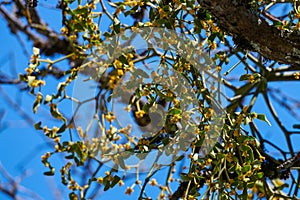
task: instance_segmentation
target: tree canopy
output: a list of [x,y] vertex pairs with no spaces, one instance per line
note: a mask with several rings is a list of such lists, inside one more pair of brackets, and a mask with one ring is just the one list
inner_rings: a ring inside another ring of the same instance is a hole
[[[95,0],[86,1],[62,0],[53,5],[49,2],[30,0],[9,0],[0,2],[0,12],[9,30],[20,40],[20,48],[28,49],[24,42],[31,44],[32,52],[22,71],[13,78],[0,74],[0,85],[12,85],[34,98],[29,112],[44,115],[37,121],[28,120],[27,115],[16,109],[17,113],[27,120],[45,140],[50,142],[51,150],[40,157],[45,167],[44,175],[59,177],[57,184],[69,193],[64,199],[101,199],[101,192],[124,186],[124,194],[142,199],[298,199],[300,179],[300,151],[294,139],[300,133],[299,114],[300,102],[296,87],[300,77],[300,4],[298,0],[166,0],[111,1]],[[8,187],[0,183],[0,191],[13,198],[18,196],[18,187]],[[41,6],[45,10],[55,9],[60,16],[43,17]],[[268,131],[270,125],[277,127],[273,137],[282,137],[285,141],[270,139]],[[51,27],[46,20],[60,20],[59,27]],[[281,86],[287,83],[291,85],[283,90]]]

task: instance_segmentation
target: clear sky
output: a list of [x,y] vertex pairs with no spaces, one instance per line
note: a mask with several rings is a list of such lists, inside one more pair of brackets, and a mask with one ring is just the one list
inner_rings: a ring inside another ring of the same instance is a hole
[[[21,177],[21,185],[37,193],[42,199],[49,200],[54,199],[53,196],[58,187],[55,182],[59,181],[59,173],[55,178],[51,177],[45,177],[42,172],[46,170],[41,161],[41,155],[45,153],[49,148],[49,141],[43,136],[42,132],[36,131],[24,118],[20,117],[20,112],[29,116],[34,122],[38,122],[42,118],[46,119],[48,117],[47,110],[36,115],[32,115],[32,110],[33,98],[25,91],[21,93],[13,86],[0,85],[0,113],[4,112],[3,118],[0,118],[0,174],[2,174],[2,167],[14,178]],[[18,73],[23,73],[27,65],[29,58],[24,53],[24,49],[20,45],[16,37],[12,36],[2,18],[1,17],[0,22],[1,37],[0,38],[0,73],[16,78]],[[259,102],[255,105],[254,110],[258,113],[265,113],[272,125],[271,127],[262,122],[258,122],[258,126],[262,129],[267,138],[283,147],[287,150],[284,136],[280,133],[278,128],[265,104],[261,100],[259,96]],[[60,12],[54,8],[56,2],[42,0],[38,8],[42,13],[42,17],[48,22],[50,26],[59,29],[60,25]],[[300,94],[299,89],[300,83],[290,82],[285,83],[273,84],[270,85],[275,88],[281,88],[285,93],[293,95],[294,98],[300,99]],[[102,199],[113,199],[121,196],[124,199],[137,199],[138,192],[129,197],[124,194],[125,186],[103,193]],[[287,127],[291,129],[293,124],[300,123],[297,119],[287,114],[282,105],[274,104],[284,124],[288,124]],[[293,144],[300,152],[300,140],[299,136],[293,136]],[[30,54],[32,50],[32,44],[27,42],[22,34],[22,38],[26,44],[25,48]],[[232,76],[245,71],[238,67],[232,72]],[[9,199],[0,192],[0,199],[4,200]],[[6,178],[0,175],[0,182],[7,182]],[[42,5],[52,5],[53,9],[46,8]],[[162,174],[167,172],[163,169]],[[153,193],[159,192],[154,189]],[[271,150],[269,154],[274,154]],[[233,64],[236,61],[232,60]]]

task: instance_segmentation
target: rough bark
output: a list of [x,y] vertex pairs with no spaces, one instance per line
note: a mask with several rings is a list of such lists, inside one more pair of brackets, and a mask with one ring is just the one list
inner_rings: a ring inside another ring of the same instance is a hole
[[281,63],[289,64],[296,67],[300,65],[300,31],[295,31],[291,32],[278,30],[277,28],[269,25],[265,20],[261,18],[252,11],[246,1],[226,0],[198,0],[199,4],[207,9],[215,18],[220,27],[229,34],[233,36],[235,42],[239,43],[243,46],[259,53],[268,59],[275,60]]

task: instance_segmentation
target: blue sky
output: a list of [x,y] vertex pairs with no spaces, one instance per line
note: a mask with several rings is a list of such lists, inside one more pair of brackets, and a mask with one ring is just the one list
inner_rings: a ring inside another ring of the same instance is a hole
[[[5,111],[4,117],[1,122],[0,143],[0,163],[12,177],[18,177],[24,176],[23,173],[25,169],[25,175],[20,184],[37,193],[42,199],[49,200],[53,199],[54,192],[60,185],[54,185],[59,179],[59,175],[54,177],[46,177],[41,173],[46,170],[41,161],[41,155],[49,150],[49,141],[43,136],[42,132],[38,132],[23,119],[12,105],[7,103],[6,97],[16,101],[17,105],[37,123],[42,118],[47,119],[46,111],[35,115],[32,114],[32,109],[33,97],[28,95],[26,91],[21,93],[13,86],[0,85],[0,110]],[[0,72],[4,74],[8,74],[12,77],[17,77],[17,73],[23,73],[27,65],[29,58],[25,56],[23,50],[20,46],[18,41],[15,37],[11,35],[4,21],[1,18],[0,23],[1,36],[0,39]],[[265,113],[272,125],[271,127],[262,122],[258,122],[258,126],[263,130],[265,136],[269,139],[284,147],[287,150],[284,136],[282,135],[267,108],[265,104],[261,101],[261,96],[253,109],[258,113]],[[44,19],[48,22],[50,26],[59,29],[61,20],[59,19],[60,13],[57,9],[47,9],[42,5],[51,5],[57,3],[42,1],[39,8]],[[292,94],[294,98],[300,99],[299,82],[288,82],[278,84],[272,83],[271,87],[280,88],[288,94]],[[274,104],[284,124],[291,130],[293,124],[300,123],[297,119],[287,114],[280,104]],[[103,193],[102,199],[107,199],[120,196],[124,199],[135,199],[138,192],[129,197],[124,194],[125,186]],[[300,140],[299,136],[293,136],[293,144],[296,148],[295,149],[300,151]],[[238,67],[232,71],[232,76],[244,72],[242,67]],[[25,37],[26,50],[31,54],[32,48],[32,44],[27,42]],[[0,193],[0,199],[10,199]],[[162,170],[156,177],[166,173],[166,170]],[[0,180],[5,182],[5,178],[0,176]],[[276,154],[275,152],[270,151],[270,154]],[[154,190],[151,192],[159,192]]]

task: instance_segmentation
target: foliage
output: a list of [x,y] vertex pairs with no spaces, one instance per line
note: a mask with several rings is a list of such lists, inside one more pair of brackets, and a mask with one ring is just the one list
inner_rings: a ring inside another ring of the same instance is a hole
[[[286,52],[286,60],[268,57],[269,51],[261,48],[260,40],[252,40],[222,21],[220,11],[216,10],[206,1],[185,0],[159,1],[154,0],[124,1],[59,1],[58,7],[62,10],[62,23],[61,32],[54,37],[37,28],[37,32],[64,45],[64,50],[57,50],[55,46],[44,45],[31,38],[35,42],[30,62],[25,74],[19,74],[19,82],[27,84],[26,88],[35,98],[32,110],[36,113],[44,106],[55,120],[56,126],[48,125],[47,121],[37,122],[34,127],[52,140],[55,145],[53,151],[45,153],[42,157],[42,162],[48,170],[44,174],[48,176],[61,176],[61,183],[69,188],[69,199],[91,199],[98,192],[93,188],[101,188],[105,191],[126,184],[130,185],[124,192],[129,195],[140,188],[139,199],[157,198],[147,196],[147,189],[151,186],[160,188],[158,199],[191,199],[217,197],[221,199],[288,198],[296,197],[298,193],[299,179],[291,171],[298,161],[291,143],[290,135],[298,131],[289,131],[283,126],[272,105],[269,96],[275,95],[269,84],[276,81],[297,81],[299,77],[299,39],[293,44],[293,52]],[[170,35],[159,33],[156,37],[157,44],[162,38],[169,38],[167,50],[160,46],[143,51],[131,48],[115,53],[121,47],[113,43],[115,38],[121,35],[126,43],[132,38],[127,38],[126,31],[134,32],[149,27],[169,29],[194,42],[195,46],[211,58],[211,63],[205,62],[205,70],[213,73],[213,80],[223,84],[229,92],[221,94],[227,102],[226,108],[220,108],[222,115],[217,116],[215,111],[220,99],[212,94],[213,88],[205,87],[209,79],[198,72],[197,64],[186,58],[198,52],[187,52],[184,57],[172,54],[171,48],[187,49],[192,47],[187,43],[181,44]],[[151,106],[162,106],[165,114],[156,112],[157,116],[165,119],[157,134],[141,138],[131,131],[131,125],[123,126],[119,123],[121,117],[113,107],[113,93],[128,72],[134,72],[141,85],[131,93],[126,109],[131,113],[135,123],[143,127],[150,123]],[[276,17],[267,10],[276,3],[269,1],[254,1],[237,2],[234,6],[243,8],[257,18],[256,26],[268,24],[273,33],[283,38],[299,36],[300,22],[299,2],[295,1],[284,18]],[[140,166],[129,166],[126,161],[133,153],[137,153],[142,161],[149,152],[163,149],[169,156],[176,151],[176,145],[172,146],[172,139],[182,139],[183,132],[178,125],[192,116],[197,125],[193,129],[194,134],[193,139],[188,145],[182,144],[179,148],[184,151],[165,167],[155,161],[150,167],[144,180],[139,177]],[[263,97],[273,117],[287,139],[289,152],[285,152],[278,146],[271,144],[255,123],[259,120],[271,125],[266,116],[253,109],[259,96]],[[93,97],[83,100],[75,98],[71,90],[81,74],[98,87]],[[85,105],[92,102],[94,106],[92,116],[88,119],[89,125],[83,128],[77,124],[79,110]],[[275,146],[285,159],[295,156],[292,165],[283,165],[284,161],[272,157],[268,152],[266,144]],[[157,72],[150,74],[138,68],[139,64],[152,63],[154,59],[159,66]],[[246,69],[238,76],[239,86],[227,78],[235,68],[241,68],[243,64]],[[211,150],[202,156],[205,137],[211,137],[217,141]],[[170,168],[163,183],[153,177],[164,167]],[[56,166],[50,161],[61,155],[64,157],[64,166]],[[25,8],[24,18],[35,18],[33,8]],[[74,112],[66,113],[63,108],[67,104],[73,104]],[[172,90],[159,85],[164,82],[173,82]],[[169,78],[177,73],[184,78],[178,82]],[[182,95],[192,93],[196,98],[196,103]],[[214,123],[218,119],[222,125],[220,130],[215,129]],[[180,87],[185,81],[189,85],[187,93]],[[84,170],[85,178],[83,181],[77,173]],[[64,60],[70,62],[68,68],[61,67]],[[136,180],[131,181],[129,170],[135,174]],[[109,170],[104,170],[107,162],[113,163]],[[54,53],[60,54],[60,59],[52,60]],[[48,77],[52,75],[58,78],[56,83]],[[157,81],[148,83],[144,80],[151,78]],[[105,59],[94,54],[109,55]],[[36,23],[28,21],[33,30]],[[287,64],[287,67],[279,65],[278,61]],[[171,72],[166,72],[164,66],[168,66]],[[287,183],[291,190],[286,194]],[[186,109],[189,105],[194,105],[193,109]],[[51,95],[45,91],[53,90]],[[273,52],[277,51],[276,47],[272,47]],[[293,1],[282,1],[288,4]],[[185,171],[180,168],[184,164]],[[173,185],[178,181],[177,188]],[[283,72],[292,72],[287,75]],[[56,90],[52,89],[55,83]],[[176,168],[180,173],[175,173]],[[287,106],[290,111],[294,110]]]

